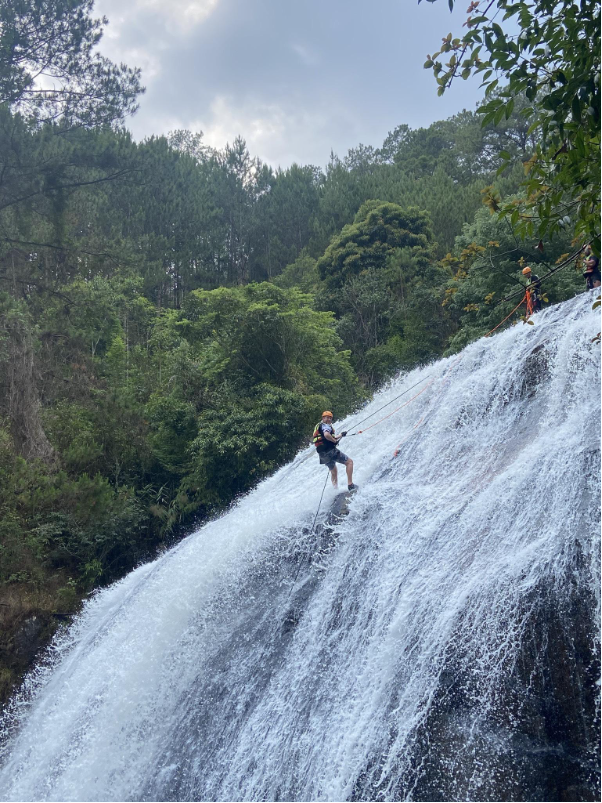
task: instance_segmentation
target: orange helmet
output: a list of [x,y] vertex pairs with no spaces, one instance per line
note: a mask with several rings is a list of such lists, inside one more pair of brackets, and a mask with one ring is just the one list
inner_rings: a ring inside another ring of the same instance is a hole
[[530,267],[526,266],[522,271],[522,275],[527,275],[531,273],[532,272]]
[[322,417],[329,416],[332,418],[333,417],[333,413],[332,412],[327,410],[322,413]]

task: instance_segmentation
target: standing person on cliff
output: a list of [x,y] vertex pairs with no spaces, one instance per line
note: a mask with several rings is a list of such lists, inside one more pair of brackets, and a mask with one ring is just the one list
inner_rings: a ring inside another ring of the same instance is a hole
[[339,442],[347,433],[336,436],[334,428],[332,424],[333,418],[332,412],[327,410],[323,412],[321,421],[315,426],[313,434],[313,442],[317,451],[321,465],[326,465],[330,471],[332,484],[336,489],[338,485],[338,476],[336,462],[345,465],[349,492],[356,489],[352,479],[353,471],[353,461],[337,448]]
[[598,258],[592,253],[591,246],[587,246],[584,252],[584,265],[583,276],[586,281],[586,289],[590,290],[601,286],[601,276]]
[[522,274],[526,277],[527,283],[526,287],[531,299],[532,311],[535,312],[542,310],[541,297],[541,281],[537,275],[532,272],[531,268],[528,266],[522,270]]

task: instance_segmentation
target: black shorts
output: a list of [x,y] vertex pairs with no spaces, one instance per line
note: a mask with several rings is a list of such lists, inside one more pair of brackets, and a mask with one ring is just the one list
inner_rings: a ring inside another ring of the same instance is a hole
[[318,453],[319,459],[321,465],[326,465],[330,470],[334,469],[336,463],[345,464],[349,458],[337,448],[334,449]]

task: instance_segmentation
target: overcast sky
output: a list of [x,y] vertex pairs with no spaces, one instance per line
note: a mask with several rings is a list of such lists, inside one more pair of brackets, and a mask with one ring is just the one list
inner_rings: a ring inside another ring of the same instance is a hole
[[320,0],[96,0],[95,13],[109,18],[100,50],[111,59],[140,67],[147,92],[141,99],[139,112],[127,122],[136,139],[181,128],[204,132],[205,142],[219,149],[239,135],[244,137],[251,153],[275,167],[296,163],[326,166],[331,150],[341,156],[360,143],[379,147],[389,131],[402,122],[416,128],[450,116],[464,108],[473,109],[480,95],[477,80],[459,81],[439,99],[432,73],[422,68],[427,54],[437,50],[442,37],[451,31],[459,35],[465,17],[463,4],[450,14],[446,0],[417,4],[415,0]]

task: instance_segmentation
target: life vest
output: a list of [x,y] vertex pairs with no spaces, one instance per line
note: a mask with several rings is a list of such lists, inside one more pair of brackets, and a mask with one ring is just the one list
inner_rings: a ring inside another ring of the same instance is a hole
[[527,281],[527,286],[533,295],[536,295],[540,290],[541,281],[537,275],[533,274]]
[[[321,428],[322,422],[321,420],[314,429],[313,434],[312,441],[314,445],[317,449],[326,446],[331,443],[324,438]],[[335,433],[334,427],[332,427],[332,432],[333,438]]]

